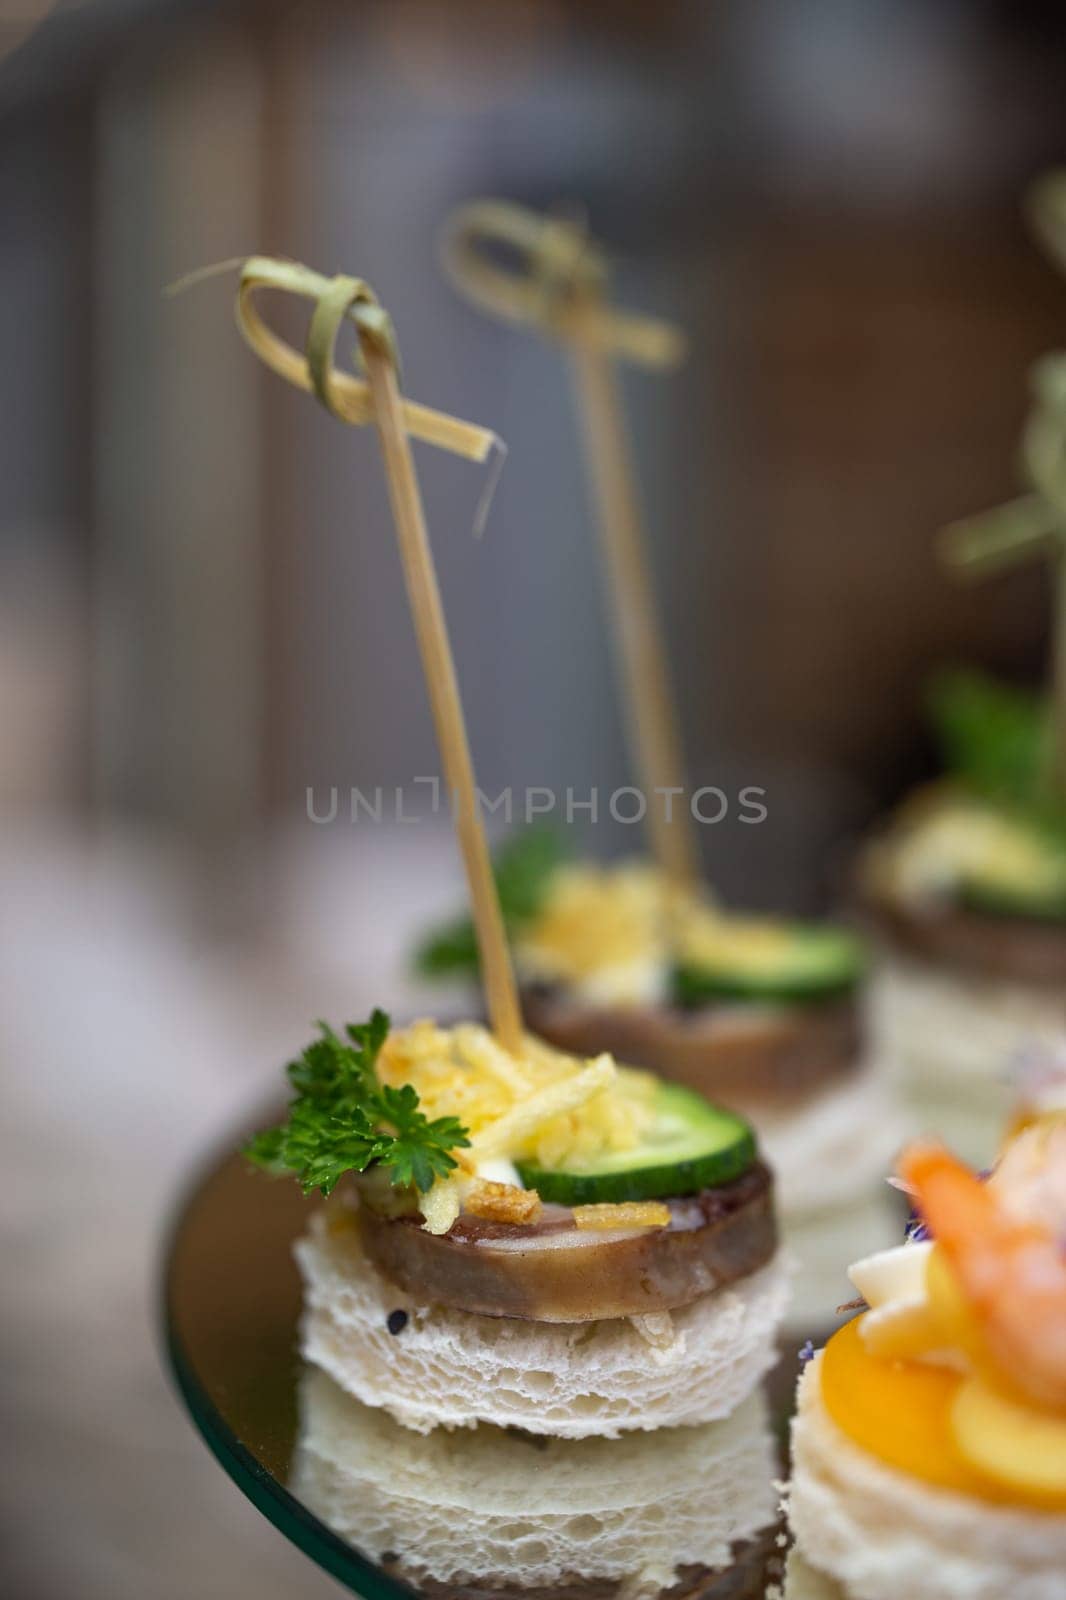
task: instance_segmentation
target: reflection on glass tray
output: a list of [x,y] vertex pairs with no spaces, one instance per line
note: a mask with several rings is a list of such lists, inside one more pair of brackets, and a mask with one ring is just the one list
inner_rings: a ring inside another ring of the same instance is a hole
[[568,1441],[489,1426],[419,1435],[341,1391],[326,1374],[302,1364],[297,1351],[301,1290],[291,1251],[317,1203],[302,1200],[294,1184],[266,1182],[229,1153],[195,1184],[174,1227],[165,1283],[166,1335],[172,1366],[192,1417],[223,1466],[260,1509],[305,1552],[352,1590],[373,1600],[418,1593],[447,1600],[548,1600],[638,1600],[666,1593],[676,1600],[755,1600],[780,1573],[775,1449],[762,1396],[753,1396],[725,1422]]
[[482,1425],[473,1430],[437,1430],[422,1436],[344,1394],[325,1373],[308,1368],[301,1385],[300,1430],[290,1487],[329,1527],[431,1593],[610,1594],[623,1579],[630,1579],[627,1592],[653,1594],[673,1585],[678,1568],[684,1575],[678,1594],[745,1593],[734,1586],[706,1585],[707,1573],[732,1566],[731,1547],[754,1539],[774,1519],[774,1455],[762,1396],[752,1397],[727,1421],[689,1428],[629,1433],[613,1439],[566,1440]]

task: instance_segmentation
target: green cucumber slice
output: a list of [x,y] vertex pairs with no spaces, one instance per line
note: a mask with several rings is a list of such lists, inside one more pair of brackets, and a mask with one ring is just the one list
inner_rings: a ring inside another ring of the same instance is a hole
[[676,1004],[691,1009],[715,1000],[774,1003],[818,1002],[847,995],[859,984],[866,964],[862,943],[847,930],[834,927],[737,919],[734,936],[730,919],[724,919],[723,934],[713,950],[691,951],[673,970],[673,991]]
[[535,1189],[545,1202],[570,1205],[647,1200],[680,1197],[727,1183],[742,1175],[756,1159],[754,1132],[741,1117],[711,1104],[692,1091],[676,1085],[661,1085],[657,1091],[655,1124],[646,1140],[636,1149],[607,1155],[587,1165],[547,1170],[527,1161],[516,1164],[525,1187]]
[[1028,885],[988,882],[973,878],[960,884],[960,902],[968,909],[990,916],[1028,919],[1052,923],[1066,921],[1066,883],[1048,883]]
[[967,865],[959,874],[958,897],[965,906],[987,914],[1055,921],[1066,920],[1066,843],[1040,830],[1015,825],[1010,835],[1004,834],[1004,849],[990,852]]

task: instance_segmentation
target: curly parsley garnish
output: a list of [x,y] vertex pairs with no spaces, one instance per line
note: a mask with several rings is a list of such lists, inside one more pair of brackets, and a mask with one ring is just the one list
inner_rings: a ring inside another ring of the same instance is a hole
[[273,1174],[295,1174],[306,1194],[317,1188],[327,1197],[344,1172],[361,1172],[376,1164],[388,1170],[393,1185],[425,1191],[457,1166],[451,1150],[470,1144],[466,1128],[454,1116],[429,1120],[419,1108],[418,1092],[409,1084],[396,1088],[379,1084],[375,1065],[390,1028],[389,1016],[376,1009],[367,1023],[346,1025],[343,1039],[324,1023],[319,1023],[320,1034],[285,1071],[295,1092],[285,1123],[256,1134],[242,1152],[254,1164]]

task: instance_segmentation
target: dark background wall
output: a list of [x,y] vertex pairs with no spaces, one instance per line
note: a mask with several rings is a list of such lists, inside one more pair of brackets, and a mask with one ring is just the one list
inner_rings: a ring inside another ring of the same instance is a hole
[[930,541],[943,521],[1010,494],[1029,362],[1061,336],[1066,288],[1025,234],[1018,198],[1030,175],[1066,155],[1066,32],[1053,7],[897,0],[585,5],[396,0],[392,4],[275,6],[102,4],[57,9],[0,67],[4,428],[0,441],[0,555],[16,591],[79,640],[61,724],[36,731],[64,754],[46,763],[51,797],[96,815],[150,817],[200,840],[207,861],[301,808],[307,784],[400,784],[437,768],[372,439],[345,435],[256,370],[230,332],[228,288],[218,283],[164,305],[159,286],[200,262],[262,247],[370,277],[395,312],[413,395],[497,426],[512,448],[485,542],[468,537],[478,484],[471,470],[426,450],[419,457],[483,785],[615,786],[629,775],[566,375],[555,350],[485,321],[456,300],[435,266],[435,235],[451,204],[476,193],[497,192],[537,206],[578,199],[616,258],[619,296],[688,325],[693,355],[680,379],[627,375],[626,389],[691,768],[699,781],[766,784],[773,804],[766,828],[708,834],[711,867],[734,895],[809,901],[823,889],[830,847],[928,766],[919,702],[930,668],[963,655],[1029,680],[1042,671],[1047,589],[1039,570],[963,592],[936,570]]

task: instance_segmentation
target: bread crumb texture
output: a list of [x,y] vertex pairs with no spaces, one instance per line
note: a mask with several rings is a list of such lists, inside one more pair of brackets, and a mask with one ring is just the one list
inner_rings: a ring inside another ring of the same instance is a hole
[[629,1435],[614,1441],[533,1438],[488,1426],[458,1436],[445,1428],[421,1437],[345,1394],[324,1374],[309,1368],[301,1392],[301,1429],[293,1482],[295,1492],[327,1525],[375,1559],[390,1550],[403,1571],[453,1583],[492,1580],[512,1586],[550,1586],[571,1577],[629,1579],[626,1592],[654,1594],[671,1582],[676,1568],[691,1562],[715,1569],[729,1564],[731,1548],[774,1520],[773,1447],[762,1396],[755,1393],[728,1419],[698,1427]]
[[[295,1250],[306,1288],[301,1353],[365,1405],[382,1407],[406,1427],[425,1433],[438,1426],[471,1427],[480,1421],[572,1438],[701,1423],[724,1417],[750,1394],[774,1362],[775,1335],[789,1297],[788,1273],[779,1258],[736,1285],[718,1291],[673,1314],[676,1337],[666,1349],[651,1344],[625,1319],[579,1324],[549,1324],[480,1315],[409,1302],[366,1259],[356,1230],[331,1232],[321,1211]],[[387,1317],[401,1303],[410,1315],[401,1339],[388,1334]]]

